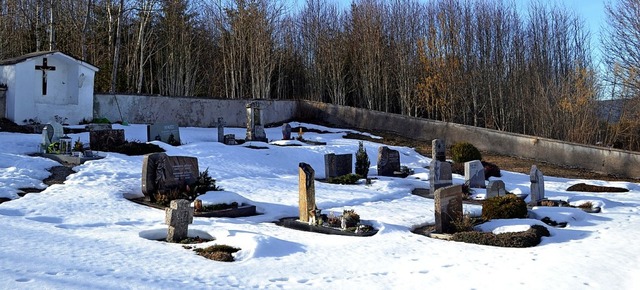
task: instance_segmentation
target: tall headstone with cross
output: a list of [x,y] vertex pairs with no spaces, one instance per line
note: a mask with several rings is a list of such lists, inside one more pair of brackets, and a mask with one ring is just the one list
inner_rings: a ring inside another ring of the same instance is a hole
[[16,123],[20,124],[25,120],[37,120],[41,122],[47,122],[59,118],[66,119],[65,123],[77,124],[84,120],[91,120],[93,116],[94,77],[99,68],[58,51],[40,51],[8,59],[0,60],[0,83],[7,85],[6,96],[6,117]]
[[315,173],[314,169],[307,163],[299,163],[299,220],[303,222],[309,222],[310,214],[313,210],[314,212],[317,208],[315,202],[315,187],[314,183]]
[[446,160],[446,150],[445,141],[441,139],[433,139],[432,142],[432,158],[441,162],[445,162]]
[[188,225],[193,222],[194,209],[190,205],[191,201],[183,199],[173,200],[170,203],[170,207],[165,209],[165,223],[168,225],[167,242],[179,242],[188,237]]
[[262,108],[258,102],[251,102],[246,105],[247,119],[247,124],[246,141],[259,141],[266,142],[268,141],[265,133],[262,121]]

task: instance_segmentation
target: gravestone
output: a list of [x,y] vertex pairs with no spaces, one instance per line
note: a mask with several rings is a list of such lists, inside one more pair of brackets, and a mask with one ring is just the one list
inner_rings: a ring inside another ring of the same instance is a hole
[[168,225],[167,242],[179,242],[188,237],[188,225],[193,222],[194,209],[190,205],[190,201],[183,199],[173,200],[170,203],[170,207],[165,209],[165,223]]
[[226,134],[225,136],[224,134],[223,140],[224,144],[229,145],[236,145],[238,144],[235,138],[235,134]]
[[395,172],[400,172],[401,168],[400,163],[400,156],[399,151],[390,149],[386,146],[381,146],[383,147],[379,147],[378,152],[377,171],[379,176],[395,176]]
[[176,146],[181,144],[180,134],[179,130],[179,126],[176,124],[153,124],[147,126],[147,141],[161,141],[168,144]]
[[155,201],[155,193],[162,193],[184,187],[195,182],[199,175],[198,161],[196,157],[178,156],[169,156],[164,153],[152,153],[144,156],[142,167],[142,191],[146,199],[151,201]]
[[531,195],[531,205],[537,205],[537,203],[545,198],[544,179],[543,173],[538,169],[536,165],[532,165],[530,173],[530,181],[531,183],[530,187]]
[[311,211],[315,211],[317,208],[315,204],[315,188],[314,184],[315,172],[309,164],[305,163],[299,163],[299,220],[302,222],[309,222],[310,214]]
[[290,140],[291,138],[291,134],[292,130],[291,126],[287,123],[285,123],[284,125],[283,123],[282,130],[283,140]]
[[430,193],[435,195],[435,191],[440,188],[452,185],[452,175],[451,164],[447,162],[443,162],[432,159],[430,166],[429,178],[430,186]]
[[469,188],[485,188],[485,184],[484,167],[481,161],[477,160],[472,160],[474,161],[465,162],[464,165],[465,179],[465,183],[468,183]]
[[353,158],[352,154],[337,154],[332,153],[324,155],[325,165],[325,178],[328,179],[341,176],[352,173],[353,167]]
[[435,213],[435,227],[437,233],[450,233],[455,230],[453,222],[462,218],[462,196],[463,194],[461,185],[452,185],[446,187],[440,188],[434,193]]
[[446,160],[446,150],[445,141],[441,139],[433,139],[432,142],[432,158],[441,162],[445,162]]
[[51,122],[47,124],[46,124],[43,129],[42,134],[43,143],[42,144],[47,146],[52,143],[59,142],[60,138],[62,138],[64,134],[64,130],[63,126],[59,123],[55,122]]
[[125,136],[125,129],[113,129],[111,130],[103,130],[91,131],[89,132],[90,140],[90,149],[97,151],[109,151],[116,147],[126,143]]
[[256,102],[251,102],[246,105],[247,115],[247,126],[246,141],[257,141],[268,142],[264,129],[262,122],[262,117],[260,104]]
[[494,181],[489,181],[489,182],[486,188],[486,194],[485,199],[487,199],[498,196],[502,196],[506,195],[505,184],[502,180],[492,180]]
[[[224,125],[226,125],[226,123],[222,117],[218,117],[220,118],[217,118],[216,127],[217,125],[217,132],[218,142],[224,143],[226,144],[225,140],[224,129]],[[235,135],[234,138],[235,140]]]

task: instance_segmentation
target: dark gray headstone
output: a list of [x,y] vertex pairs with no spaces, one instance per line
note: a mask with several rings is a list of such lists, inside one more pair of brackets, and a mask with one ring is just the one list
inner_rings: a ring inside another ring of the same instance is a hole
[[148,199],[153,201],[156,193],[164,193],[175,189],[187,187],[186,185],[194,183],[199,175],[198,161],[196,157],[178,156],[169,156],[164,153],[153,153],[144,155],[142,169],[142,192]]
[[165,209],[165,222],[168,226],[168,232],[166,241],[170,242],[179,242],[188,237],[188,225],[193,222],[193,217],[194,209],[190,205],[190,200],[181,199],[179,200],[172,200],[170,203],[170,207]]
[[487,199],[498,196],[502,196],[506,195],[505,183],[501,180],[492,180],[494,181],[489,181],[489,182],[486,189],[486,194],[485,199]]
[[125,136],[125,130],[121,129],[113,129],[111,130],[105,130],[91,131],[89,132],[90,140],[90,149],[97,151],[110,151],[114,148],[126,143]]
[[283,140],[290,140],[291,138],[291,134],[292,130],[291,126],[287,123],[285,123],[284,125],[283,123],[282,130]]
[[147,130],[147,141],[161,141],[168,144],[175,145],[180,145],[181,141],[180,137],[179,126],[176,124],[151,124],[153,125],[148,125]]
[[235,134],[226,134],[228,135],[224,135],[223,139],[224,144],[229,145],[236,145],[238,144],[235,137]]
[[430,193],[435,195],[435,191],[440,188],[452,185],[452,175],[451,164],[447,162],[442,162],[432,159],[430,166],[429,176],[430,186]]
[[435,211],[435,227],[437,233],[452,233],[455,229],[453,222],[462,218],[462,196],[463,194],[461,185],[452,185],[436,190],[434,195]]
[[465,179],[465,183],[468,183],[469,188],[485,188],[485,182],[484,167],[481,161],[477,160],[472,160],[474,161],[464,162]]
[[439,161],[444,162],[446,161],[446,150],[445,141],[441,139],[433,139],[432,142],[432,159],[435,159]]
[[390,149],[385,146],[381,146],[383,147],[379,147],[378,152],[377,171],[379,176],[395,176],[395,172],[400,172],[401,168],[400,161],[400,156],[399,151]]
[[224,140],[225,135],[224,134],[224,125],[227,123],[225,123],[223,118],[221,117],[219,117],[216,122],[217,130],[218,142],[225,143]]
[[353,172],[353,154],[335,154],[331,153],[329,154],[325,154],[324,158],[325,162],[325,179],[342,176]]
[[531,183],[530,188],[531,194],[530,196],[531,200],[531,204],[535,205],[541,200],[545,199],[544,177],[542,172],[538,169],[536,165],[532,165],[530,173],[530,181]]
[[303,222],[309,222],[310,215],[311,211],[315,211],[317,208],[315,204],[315,187],[314,183],[315,173],[314,169],[307,163],[299,163],[299,220]]

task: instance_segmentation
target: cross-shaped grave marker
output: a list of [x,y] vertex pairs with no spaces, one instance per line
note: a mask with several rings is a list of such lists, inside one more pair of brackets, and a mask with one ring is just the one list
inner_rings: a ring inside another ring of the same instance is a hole
[[193,219],[194,209],[190,205],[190,201],[183,199],[178,200],[172,200],[169,208],[165,209],[165,222],[168,226],[167,242],[178,242],[186,238],[188,234],[188,225],[192,223]]
[[41,65],[36,65],[35,68],[37,70],[41,70],[42,72],[42,95],[46,95],[47,93],[47,71],[53,71],[57,68],[53,66],[48,66],[48,62],[47,58],[43,58],[43,64]]

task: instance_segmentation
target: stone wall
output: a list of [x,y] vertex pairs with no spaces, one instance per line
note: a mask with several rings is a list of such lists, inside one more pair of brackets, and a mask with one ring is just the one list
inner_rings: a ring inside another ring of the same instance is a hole
[[544,162],[588,169],[597,172],[640,179],[640,153],[636,152],[578,144],[537,137],[463,125],[410,117],[406,116],[315,102],[301,101],[296,116],[296,120],[309,121],[320,120],[330,125],[360,129],[366,131],[383,131],[430,143],[432,139],[444,139],[448,147],[456,142],[466,141],[471,143],[481,150],[494,153],[531,159],[535,162]]
[[6,89],[4,88],[0,88],[0,118],[5,118],[6,116]]
[[[125,121],[129,123],[176,123],[180,126],[212,127],[219,117],[225,118],[226,126],[239,127],[246,127],[246,110],[245,105],[252,100],[236,99],[231,100],[225,99],[212,99],[177,97],[127,95],[116,95],[96,94],[94,100],[94,118],[106,118],[113,122],[120,121]],[[291,120],[295,114],[298,102],[289,100],[276,101],[270,100],[261,100],[263,124],[275,124]]]
[[[598,172],[640,179],[640,153],[572,143],[463,125],[417,118],[350,107],[307,101],[285,100],[260,100],[263,110],[263,125],[276,124],[292,120],[324,123],[339,127],[355,128],[365,131],[383,131],[423,141],[430,144],[432,139],[444,139],[448,146],[456,142],[465,141],[472,143],[480,150],[499,154],[532,159],[532,163],[543,162],[583,168]],[[246,127],[246,104],[252,100],[238,100],[126,95],[96,95],[94,99],[94,117],[105,117],[113,122],[123,120],[132,123],[176,123],[181,126],[212,127],[218,117],[223,117],[227,126],[238,127]]]

